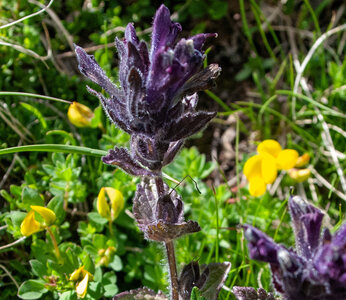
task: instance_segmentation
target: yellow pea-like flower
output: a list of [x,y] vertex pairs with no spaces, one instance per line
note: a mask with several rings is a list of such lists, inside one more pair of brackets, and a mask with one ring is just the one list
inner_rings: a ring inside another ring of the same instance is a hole
[[282,149],[281,145],[277,141],[269,139],[262,142],[258,145],[257,150],[258,154],[248,159],[245,164],[243,171],[249,182],[249,193],[254,196],[258,197],[265,193],[267,184],[272,184],[276,180],[277,176],[278,170],[290,170],[296,165],[299,155],[297,151],[292,149]]
[[[31,235],[42,230],[48,226],[52,225],[55,221],[56,220],[56,216],[54,212],[48,208],[41,206],[30,206],[32,210],[28,213],[24,219],[21,224],[21,231],[22,235],[26,236],[30,236]],[[43,219],[45,224],[41,224],[40,222],[35,219],[35,212],[39,214]]]
[[[102,187],[99,193],[97,201],[97,209],[100,215],[106,218],[110,221],[114,221],[118,216],[121,211],[124,207],[124,198],[121,192],[111,187]],[[107,195],[110,201],[110,206],[108,203],[106,198],[106,194]]]
[[267,153],[275,157],[276,158],[282,150],[282,148],[280,144],[277,141],[270,139],[266,140],[265,140],[259,144],[257,148],[257,152],[260,154],[263,153]]
[[91,121],[94,116],[94,114],[92,110],[88,107],[80,103],[74,101],[69,107],[67,115],[70,122],[77,127],[91,127]]
[[80,275],[84,269],[84,266],[81,266],[81,267],[75,270],[70,276],[69,280],[72,281],[77,281],[79,279]]
[[79,282],[76,286],[76,292],[78,297],[80,298],[84,298],[86,295],[88,287],[89,279],[89,272],[86,272],[84,277],[82,281]]
[[282,170],[288,170],[294,167],[296,163],[299,156],[298,152],[296,150],[290,149],[285,149],[278,154],[277,160],[278,168]]
[[52,225],[56,220],[56,216],[54,212],[50,209],[42,206],[29,206],[31,207],[33,211],[37,212],[44,220],[45,221],[45,225],[48,226]]
[[41,224],[37,221],[35,219],[35,211],[31,210],[26,216],[23,221],[22,220],[20,231],[21,229],[21,234],[25,236],[29,236],[33,234],[42,230],[42,228]]
[[112,220],[114,220],[117,218],[121,211],[124,207],[124,198],[122,193],[118,190],[113,189],[111,194],[112,195],[108,194],[111,201],[111,210]]
[[256,197],[260,196],[264,194],[266,190],[266,185],[262,178],[258,177],[256,177],[252,179],[249,184],[249,191],[251,195]]
[[102,187],[98,195],[97,202],[97,210],[100,215],[105,218],[109,220],[111,220],[111,216],[110,209],[109,205],[106,199],[105,190],[105,189],[106,188]]

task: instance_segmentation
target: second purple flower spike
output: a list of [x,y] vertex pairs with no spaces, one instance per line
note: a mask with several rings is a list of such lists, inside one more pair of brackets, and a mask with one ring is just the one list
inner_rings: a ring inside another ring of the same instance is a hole
[[251,258],[269,263],[271,268],[274,287],[285,299],[290,300],[302,299],[311,300],[323,300],[346,299],[346,224],[343,224],[333,237],[328,229],[324,229],[321,235],[321,227],[324,214],[319,209],[308,203],[298,196],[289,198],[289,204],[290,214],[292,219],[296,242],[296,248],[294,249],[277,244],[270,238],[259,230],[249,225],[245,225],[245,236],[248,241],[248,245]]

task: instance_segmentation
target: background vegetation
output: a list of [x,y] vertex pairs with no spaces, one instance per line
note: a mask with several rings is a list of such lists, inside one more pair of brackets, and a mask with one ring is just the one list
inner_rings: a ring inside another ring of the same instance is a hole
[[[183,28],[182,36],[187,36],[201,32],[218,32],[218,39],[208,42],[207,61],[220,64],[223,71],[214,90],[200,94],[199,108],[218,111],[218,116],[203,134],[190,139],[174,163],[164,171],[172,180],[165,181],[173,187],[188,174],[196,181],[201,194],[188,177],[177,189],[183,197],[188,218],[199,222],[202,232],[179,239],[176,246],[179,265],[198,259],[201,263],[231,261],[232,268],[220,297],[224,299],[234,299],[229,289],[235,285],[261,287],[272,290],[268,265],[249,260],[242,230],[236,228],[238,224],[249,223],[263,230],[277,241],[289,246],[294,242],[286,206],[290,188],[294,185],[294,194],[299,194],[324,210],[329,217],[325,225],[336,231],[345,216],[346,185],[345,180],[345,110],[346,106],[345,5],[342,1],[322,0],[253,1],[190,0],[186,1],[164,1]],[[22,282],[32,279],[28,292],[22,289],[20,296],[29,300],[37,296],[42,299],[75,299],[77,294],[66,276],[82,265],[95,276],[90,283],[87,299],[108,298],[119,292],[145,285],[155,290],[167,291],[167,274],[160,245],[146,242],[134,223],[131,210],[136,180],[117,169],[105,165],[95,156],[44,151],[0,155],[0,241],[0,299],[14,299]],[[134,22],[142,39],[149,40],[152,17],[162,1],[102,1],[98,0],[56,1],[44,12],[6,28],[6,24],[40,10],[48,2],[33,0],[3,0],[0,4],[0,151],[17,146],[41,144],[57,144],[82,146],[106,151],[116,145],[127,145],[128,137],[106,119],[97,99],[86,92],[86,82],[78,71],[73,42],[90,52],[116,83],[118,58],[113,44],[115,36],[122,37],[127,22]],[[249,195],[242,169],[245,162],[255,151],[258,142],[269,138],[278,140],[283,147],[310,154],[311,177],[305,183],[295,183],[283,172],[263,197],[256,198]],[[52,242],[48,234],[41,232],[22,240],[11,247],[1,247],[21,238],[20,224],[32,203],[49,206],[57,214],[57,222],[52,228],[60,249],[72,262],[70,268],[62,270],[55,260]],[[113,224],[114,235],[108,230],[107,221],[97,214],[95,202],[100,189],[105,186],[120,189],[126,201],[125,208]],[[68,121],[67,112],[71,100],[83,103],[96,112],[91,127],[78,129]],[[101,250],[111,246],[116,249],[110,256],[108,264],[100,264]],[[18,93],[31,93],[43,96],[24,95]]]

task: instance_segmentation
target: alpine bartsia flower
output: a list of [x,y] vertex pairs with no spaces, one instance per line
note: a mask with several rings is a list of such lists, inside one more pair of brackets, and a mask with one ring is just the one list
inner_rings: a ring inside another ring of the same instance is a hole
[[248,241],[248,245],[251,258],[269,263],[271,268],[273,283],[277,291],[283,295],[284,299],[291,300],[301,299],[310,300],[321,300],[346,299],[346,223],[341,226],[334,236],[325,228],[321,236],[321,225],[324,214],[317,208],[309,204],[297,196],[289,199],[289,208],[296,240],[296,245],[295,249],[285,247],[277,244],[270,238],[259,230],[249,225],[245,225],[245,236]]
[[165,184],[164,186],[165,190],[163,196],[159,197],[156,194],[157,192],[154,185],[149,182],[142,181],[142,185],[138,185],[133,202],[133,212],[139,227],[147,239],[162,242],[170,241],[178,238],[184,235],[200,231],[201,229],[197,222],[190,220],[185,222],[183,214],[184,214],[184,210],[183,203],[180,196],[173,190],[169,192],[169,187]]
[[145,42],[138,39],[133,23],[127,24],[124,40],[115,39],[120,60],[119,75],[120,88],[113,84],[92,56],[87,54],[80,46],[75,49],[81,73],[99,85],[110,95],[108,99],[100,93],[88,87],[88,91],[99,98],[109,118],[120,128],[131,135],[131,154],[125,148],[116,148],[103,158],[104,163],[118,166],[133,175],[150,176],[159,172],[163,166],[172,160],[183,144],[184,139],[198,132],[215,116],[214,112],[195,111],[197,100],[196,91],[207,89],[212,86],[221,69],[216,65],[211,65],[201,70],[202,63],[204,58],[202,47],[208,37],[216,37],[216,34],[199,34],[186,39],[182,39],[175,44],[176,38],[181,29],[180,24],[171,21],[169,9],[163,5],[158,9],[154,19],[150,53]]

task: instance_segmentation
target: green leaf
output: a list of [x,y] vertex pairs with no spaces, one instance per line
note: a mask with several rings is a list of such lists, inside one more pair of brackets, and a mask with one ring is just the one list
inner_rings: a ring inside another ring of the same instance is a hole
[[82,263],[87,271],[88,271],[92,274],[94,274],[95,270],[95,266],[93,261],[91,257],[88,253],[84,253],[83,257],[81,258],[82,262]]
[[48,204],[47,207],[54,211],[54,212],[56,215],[57,219],[56,224],[60,224],[64,221],[66,214],[66,213],[63,207],[63,198],[59,196],[56,196],[52,198]]
[[109,264],[108,266],[114,270],[115,271],[121,271],[123,269],[123,265],[121,259],[118,255],[114,255],[113,259]]
[[65,158],[63,154],[62,153],[58,153],[56,152],[52,154],[52,160],[54,164],[54,165],[58,165],[59,163],[64,164],[65,162]]
[[94,117],[92,118],[91,123],[92,128],[95,128],[99,126],[99,125],[102,121],[103,110],[101,106],[98,106],[94,111]]
[[30,260],[29,262],[31,266],[33,274],[41,278],[43,278],[46,274],[47,276],[47,268],[43,263],[38,260]]
[[37,118],[41,124],[43,129],[45,129],[47,128],[47,124],[46,121],[41,113],[38,109],[31,105],[27,103],[21,102],[20,105],[26,109],[34,114]]
[[216,20],[220,19],[227,14],[228,6],[228,5],[227,1],[217,1],[215,0],[211,2],[211,6],[209,7],[208,11],[212,19]]
[[197,287],[193,287],[191,294],[190,300],[206,300],[206,298],[200,295],[200,292],[198,288]]
[[106,247],[106,244],[107,240],[105,236],[101,234],[94,234],[93,239],[93,244],[97,249],[101,249]]
[[4,199],[10,203],[15,203],[15,199],[11,197],[9,193],[5,190],[0,190],[0,194]]
[[22,195],[22,203],[24,204],[25,208],[29,210],[31,204],[32,205],[37,205],[42,206],[44,205],[44,201],[37,190],[32,189],[27,187],[26,186],[23,190]]
[[87,295],[91,296],[91,299],[100,299],[102,296],[102,286],[100,282],[96,282],[92,281],[93,282],[90,282],[87,293]]
[[23,283],[19,288],[18,292],[18,296],[23,299],[37,299],[41,298],[42,295],[48,291],[45,287],[43,282],[39,280],[30,280],[23,282]]
[[104,292],[103,296],[107,298],[109,298],[113,297],[118,293],[119,289],[117,285],[115,284],[106,284],[108,285],[103,285],[104,291]]
[[77,296],[75,292],[76,291],[67,291],[60,295],[59,300],[77,300]]
[[88,218],[91,223],[96,229],[98,232],[102,230],[104,226],[108,221],[108,220],[102,217],[96,212],[92,212],[88,213]]

